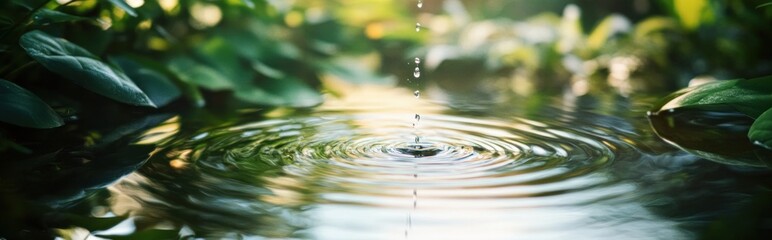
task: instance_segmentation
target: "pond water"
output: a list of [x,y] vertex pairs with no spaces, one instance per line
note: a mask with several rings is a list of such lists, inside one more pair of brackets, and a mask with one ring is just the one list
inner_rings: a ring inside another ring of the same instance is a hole
[[[742,232],[746,218],[741,213],[754,212],[753,203],[770,195],[761,188],[771,182],[768,171],[728,166],[700,159],[665,144],[650,129],[644,113],[654,98],[534,97],[488,97],[485,102],[469,96],[457,96],[428,89],[418,102],[409,89],[382,87],[360,87],[341,98],[332,98],[316,109],[284,109],[245,111],[237,117],[216,121],[194,114],[177,116],[145,132],[134,145],[158,144],[146,163],[107,188],[97,190],[69,212],[92,217],[131,216],[110,229],[90,233],[76,226],[58,233],[78,239],[130,234],[148,229],[171,229],[175,235],[207,238],[398,239],[688,239],[723,231],[717,224]],[[418,128],[412,127],[415,113],[422,115]]]

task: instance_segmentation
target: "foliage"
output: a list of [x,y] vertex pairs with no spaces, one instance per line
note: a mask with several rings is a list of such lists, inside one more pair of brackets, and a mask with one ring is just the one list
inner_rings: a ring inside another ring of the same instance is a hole
[[695,152],[699,155],[716,161],[735,164],[747,164],[757,166],[772,166],[769,152],[772,148],[772,130],[770,126],[772,113],[772,77],[762,77],[764,78],[731,80],[713,82],[684,89],[668,96],[663,103],[655,108],[654,112],[650,114],[653,126],[659,135],[688,151]]
[[[691,79],[700,76],[711,76],[718,78],[762,76],[772,74],[772,61],[767,58],[772,52],[764,43],[772,40],[772,34],[765,27],[772,17],[771,8],[759,8],[746,2],[734,0],[677,0],[651,1],[652,6],[622,14],[588,15],[583,13],[597,11],[596,5],[633,6],[629,2],[603,1],[592,1],[593,6],[565,4],[560,14],[560,3],[556,9],[528,16],[506,15],[507,10],[542,8],[551,4],[522,1],[513,4],[497,3],[488,9],[483,5],[465,5],[467,11],[450,11],[456,7],[446,6],[447,11],[433,15],[429,21],[441,23],[429,28],[433,39],[439,39],[427,49],[426,66],[435,72],[440,72],[442,63],[448,60],[476,61],[483,63],[479,70],[496,86],[506,86],[512,91],[525,96],[547,92],[569,92],[576,95],[593,94],[620,94],[624,96],[643,93],[663,93],[686,86]],[[482,11],[506,12],[497,18],[476,19],[470,13]],[[501,4],[506,7],[492,10]]]
[[[281,2],[259,0],[237,1],[171,1],[77,0],[64,3],[40,0],[32,1],[10,1],[0,4],[0,53],[3,65],[0,76],[27,90],[30,96],[57,109],[69,109],[71,116],[83,115],[97,109],[81,108],[81,100],[70,92],[60,92],[45,86],[60,79],[66,79],[90,91],[116,101],[106,101],[100,107],[113,107],[121,103],[149,107],[165,107],[183,95],[197,106],[203,106],[209,98],[226,94],[245,103],[260,105],[306,107],[315,105],[323,101],[319,92],[320,79],[327,74],[339,75],[339,65],[318,64],[319,61],[331,60],[340,56],[361,54],[375,51],[373,42],[357,41],[354,48],[337,47],[363,38],[363,27],[371,18],[358,19],[358,26],[349,26],[350,22],[332,8],[335,3],[289,5]],[[303,15],[305,10],[315,8],[317,16]],[[45,113],[31,110],[34,117],[43,118]],[[26,124],[27,127],[52,127],[48,125]],[[18,121],[0,120],[19,125]],[[379,79],[375,74],[366,78]],[[151,108],[138,111],[153,112]],[[9,96],[0,100],[11,101]],[[367,79],[351,79],[359,82]],[[343,75],[344,80],[352,78]],[[8,111],[5,106],[0,111]]]
[[23,126],[41,128],[49,128],[61,126],[63,123],[62,119],[47,105],[41,100],[28,91],[8,81],[0,79],[0,99],[4,99],[0,104],[0,109],[3,109],[3,115],[0,115],[0,120]]

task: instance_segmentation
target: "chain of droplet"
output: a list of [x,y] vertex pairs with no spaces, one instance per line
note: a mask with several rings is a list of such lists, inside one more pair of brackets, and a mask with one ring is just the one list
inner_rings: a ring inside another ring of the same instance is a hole
[[[418,80],[420,77],[421,71],[419,66],[422,60],[418,57],[414,57],[414,62],[416,66],[413,73],[413,78],[414,76],[417,85]],[[405,230],[405,237],[407,240],[409,230],[412,229],[412,210],[407,217],[407,227]],[[417,204],[417,189],[414,188],[412,197],[413,203],[413,211],[415,211]],[[413,128],[417,128],[416,127],[421,118],[421,116],[416,113],[414,117],[415,121],[413,124]],[[420,137],[416,132],[415,140],[416,146],[420,147],[419,143],[420,141]],[[416,89],[413,93],[416,99],[420,98],[420,90]],[[420,32],[421,28],[421,24],[416,21],[416,32]],[[418,0],[417,6],[420,10],[422,8],[423,4],[422,0]],[[417,179],[418,176],[417,171],[417,165],[413,165],[417,172],[413,174],[414,179]]]

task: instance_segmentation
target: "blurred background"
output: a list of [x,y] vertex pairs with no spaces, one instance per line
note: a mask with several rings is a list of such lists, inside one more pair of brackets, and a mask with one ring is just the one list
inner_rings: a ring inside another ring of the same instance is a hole
[[[299,116],[314,111],[351,110],[352,103],[390,103],[389,108],[403,110],[412,103],[416,112],[474,117],[481,115],[507,118],[532,118],[571,129],[577,122],[621,138],[635,150],[609,170],[609,175],[645,188],[631,201],[679,223],[677,227],[715,236],[733,236],[739,232],[762,235],[768,228],[769,172],[734,168],[705,162],[694,164],[696,157],[678,151],[659,140],[650,129],[644,114],[655,100],[684,87],[718,79],[752,78],[772,75],[772,30],[772,2],[768,0],[483,0],[422,0],[393,0],[13,0],[0,2],[0,209],[8,210],[0,223],[0,236],[28,238],[90,235],[79,230],[103,230],[125,221],[130,209],[146,210],[152,220],[143,227],[176,223],[174,232],[151,231],[142,236],[164,239],[183,235],[182,223],[189,220],[219,234],[233,230],[235,216],[242,217],[245,230],[260,224],[263,236],[288,237],[296,231],[263,223],[306,224],[284,215],[318,199],[300,190],[297,206],[277,204],[267,185],[287,163],[250,162],[233,173],[215,157],[196,162],[196,151],[209,149],[221,155],[234,145],[248,154],[258,148],[246,142],[229,143],[219,138],[242,134],[216,128],[271,118]],[[193,218],[212,206],[227,208],[217,222]],[[152,195],[171,204],[135,206],[133,201]],[[235,190],[226,194],[211,186],[231,186],[219,180],[231,180],[235,189],[258,188],[247,194]],[[110,208],[110,201],[130,202],[123,212]],[[227,197],[250,203],[230,208]],[[191,207],[175,208],[174,201],[189,203]],[[236,141],[265,140],[251,135]],[[422,94],[417,104],[411,92],[417,90]],[[150,153],[155,153],[155,164],[146,164]],[[198,179],[209,171],[215,172],[212,178]],[[121,178],[124,185],[106,189]],[[240,207],[260,213],[250,216]],[[741,226],[765,226],[744,231]],[[25,109],[29,115],[15,114],[18,109]],[[179,197],[181,193],[196,195],[190,198]],[[156,144],[171,146],[160,151]],[[420,67],[420,78],[413,74]],[[201,164],[201,169],[186,166]]]
[[[33,70],[38,68],[18,46],[18,37],[27,31],[39,29],[80,46],[104,61],[119,65],[156,104],[162,107],[178,99],[188,102],[188,106],[200,106],[235,99],[242,103],[267,106],[313,106],[322,101],[320,93],[336,93],[334,82],[398,84],[412,88],[436,86],[448,91],[474,92],[492,97],[513,92],[520,96],[561,93],[606,95],[663,94],[688,85],[693,80],[747,78],[772,74],[770,49],[764,46],[772,37],[767,29],[772,13],[765,0],[709,0],[553,1],[497,0],[475,1],[453,0],[425,0],[422,8],[416,8],[417,1],[375,0],[309,0],[299,1],[243,0],[211,1],[185,0],[37,1],[9,1],[3,4],[3,66],[0,75],[39,95],[58,112],[67,115],[87,114],[93,108],[72,85],[48,80],[59,76]],[[423,59],[421,84],[409,82],[414,56]],[[135,79],[148,71],[162,79],[161,84]],[[56,94],[50,89],[63,89]]]

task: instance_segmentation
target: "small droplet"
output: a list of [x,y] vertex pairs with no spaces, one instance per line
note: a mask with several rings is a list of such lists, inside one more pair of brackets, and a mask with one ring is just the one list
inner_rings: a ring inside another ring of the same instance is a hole
[[423,4],[422,0],[419,0],[417,4],[417,6],[418,8],[422,8]]
[[416,32],[419,32],[421,28],[421,24],[420,23],[416,23],[416,29],[415,27]]
[[421,97],[420,96],[420,92],[421,91],[418,90],[414,91],[414,96],[417,98]]
[[414,61],[416,64],[420,64],[421,61],[420,58],[416,57],[414,60]]
[[420,137],[416,136],[414,141],[416,142],[414,143],[419,143],[420,141]]
[[421,73],[420,74],[420,70],[417,66],[414,71],[413,75],[415,78],[419,78]]
[[415,118],[416,121],[420,121],[421,118],[419,114],[417,114],[416,113]]

